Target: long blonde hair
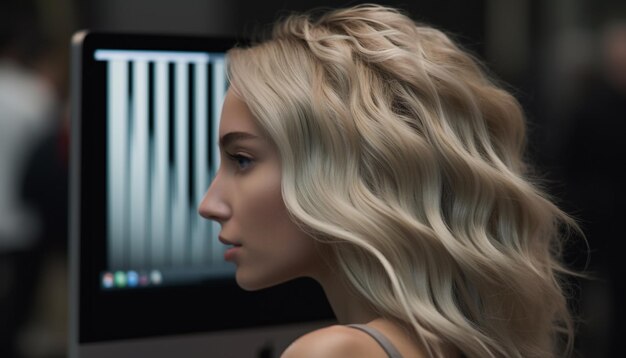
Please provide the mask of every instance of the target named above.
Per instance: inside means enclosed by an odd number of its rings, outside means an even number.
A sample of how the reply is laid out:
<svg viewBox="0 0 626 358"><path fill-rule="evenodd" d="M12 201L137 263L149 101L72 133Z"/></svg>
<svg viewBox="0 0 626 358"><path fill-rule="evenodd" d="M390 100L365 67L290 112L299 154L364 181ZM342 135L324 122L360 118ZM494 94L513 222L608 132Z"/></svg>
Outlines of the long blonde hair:
<svg viewBox="0 0 626 358"><path fill-rule="evenodd" d="M417 24L396 9L374 5L362 5L324 13L291 15L276 24L270 39L246 48L235 48L228 53L229 75L236 93L244 100L279 150L282 163L282 195L293 220L331 251L333 261L355 292L366 300L380 315L412 328L415 337L423 343L431 356L442 356L442 341L454 345L468 357L552 357L572 350L573 326L560 278L569 271L559 263L563 228L576 228L576 224L530 179L523 158L525 143L525 118L517 99L490 81L478 62L437 29Z"/></svg>

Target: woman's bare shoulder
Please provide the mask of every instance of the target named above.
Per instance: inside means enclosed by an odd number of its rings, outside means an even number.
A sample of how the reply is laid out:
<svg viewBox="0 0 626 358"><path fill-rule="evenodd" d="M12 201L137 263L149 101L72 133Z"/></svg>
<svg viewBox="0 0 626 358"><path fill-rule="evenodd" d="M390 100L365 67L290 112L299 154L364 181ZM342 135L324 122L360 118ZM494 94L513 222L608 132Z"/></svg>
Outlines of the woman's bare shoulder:
<svg viewBox="0 0 626 358"><path fill-rule="evenodd" d="M369 358L388 357L384 351L371 337L359 330L345 326L337 325L333 325L309 333L299 338L290 345L281 356L281 358L342 358L350 356L355 356Z"/></svg>

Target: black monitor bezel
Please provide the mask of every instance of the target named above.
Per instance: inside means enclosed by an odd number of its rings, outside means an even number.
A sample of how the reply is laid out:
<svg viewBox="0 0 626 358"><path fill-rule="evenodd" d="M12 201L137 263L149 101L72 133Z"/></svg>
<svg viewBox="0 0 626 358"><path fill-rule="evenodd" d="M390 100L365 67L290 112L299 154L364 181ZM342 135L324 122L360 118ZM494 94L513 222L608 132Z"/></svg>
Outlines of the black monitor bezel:
<svg viewBox="0 0 626 358"><path fill-rule="evenodd" d="M214 280L199 286L181 286L112 291L101 290L98 278L106 264L106 139L106 107L104 102L106 87L101 83L104 63L94 60L94 49L124 49L223 52L239 44L246 44L246 40L220 37L87 32L79 43L74 45L74 70L79 72L78 80L73 81L74 100L78 102L73 115L72 151L80 151L72 157L73 174L71 195L78 197L70 198L72 218L74 248L77 289L73 290L78 297L74 302L79 313L75 317L78 327L77 331L79 343L86 343L244 328L333 319L332 312L318 284L309 279L300 279L275 287L255 292L246 292L239 288L233 279Z"/></svg>

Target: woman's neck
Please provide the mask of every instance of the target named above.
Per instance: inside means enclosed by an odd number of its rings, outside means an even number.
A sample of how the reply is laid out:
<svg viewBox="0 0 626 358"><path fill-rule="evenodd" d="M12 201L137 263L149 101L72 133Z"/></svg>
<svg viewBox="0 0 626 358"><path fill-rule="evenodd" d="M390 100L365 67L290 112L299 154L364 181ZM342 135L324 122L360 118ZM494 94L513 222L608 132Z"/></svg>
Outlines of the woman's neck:
<svg viewBox="0 0 626 358"><path fill-rule="evenodd" d="M331 306L339 324L363 324L371 321L379 317L379 316L363 299L359 297L346 285L344 281L337 272L328 271L314 278L320 283Z"/></svg>

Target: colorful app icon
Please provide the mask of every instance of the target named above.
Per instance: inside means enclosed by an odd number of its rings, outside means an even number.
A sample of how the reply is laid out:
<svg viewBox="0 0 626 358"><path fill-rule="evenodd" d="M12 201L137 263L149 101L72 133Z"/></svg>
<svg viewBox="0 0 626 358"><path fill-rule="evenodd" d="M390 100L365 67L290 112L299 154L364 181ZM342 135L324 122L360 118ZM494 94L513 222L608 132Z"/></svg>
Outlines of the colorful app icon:
<svg viewBox="0 0 626 358"><path fill-rule="evenodd" d="M139 285L143 287L147 286L150 284L150 280L148 274L145 272L140 272L139 277Z"/></svg>
<svg viewBox="0 0 626 358"><path fill-rule="evenodd" d="M103 288L108 289L112 288L114 285L114 278L113 274L109 272L105 272L102 277L102 286Z"/></svg>
<svg viewBox="0 0 626 358"><path fill-rule="evenodd" d="M153 285L160 285L162 282L162 277L161 272L157 270L153 270L150 274L150 278Z"/></svg>
<svg viewBox="0 0 626 358"><path fill-rule="evenodd" d="M129 271L128 270L126 280L127 278L127 283L128 287L134 287L138 286L139 281L139 277L136 271Z"/></svg>
<svg viewBox="0 0 626 358"><path fill-rule="evenodd" d="M117 271L115 274L115 279L114 277L115 282L115 286L119 288L122 288L126 286L126 274L122 271Z"/></svg>

